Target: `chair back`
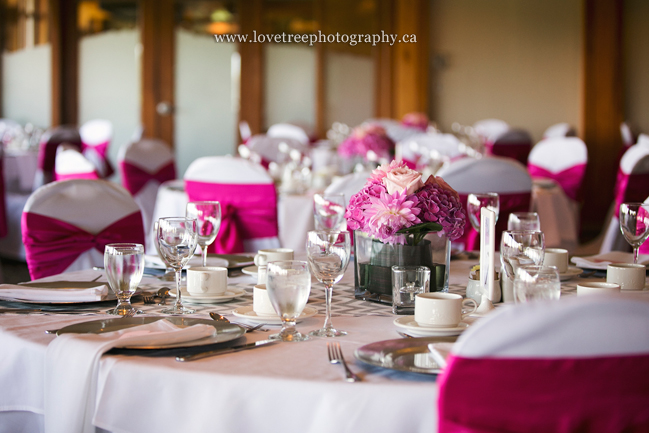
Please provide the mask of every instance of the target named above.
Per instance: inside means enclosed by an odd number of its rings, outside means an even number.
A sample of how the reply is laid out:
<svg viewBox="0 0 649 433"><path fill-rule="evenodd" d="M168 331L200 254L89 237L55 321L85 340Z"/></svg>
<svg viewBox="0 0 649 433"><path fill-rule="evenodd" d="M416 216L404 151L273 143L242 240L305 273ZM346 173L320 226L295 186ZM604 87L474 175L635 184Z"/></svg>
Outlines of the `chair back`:
<svg viewBox="0 0 649 433"><path fill-rule="evenodd" d="M387 136L395 143L405 140L410 137L416 135L420 135L422 132L421 128L405 125L400 122L393 119L378 118L376 119L368 119L362 123L366 124L370 123L374 124L378 124L384 128Z"/></svg>
<svg viewBox="0 0 649 433"><path fill-rule="evenodd" d="M558 123L551 126L546 129L543 134L543 139L555 138L562 137L571 137L576 136L576 132L574 128L568 123Z"/></svg>
<svg viewBox="0 0 649 433"><path fill-rule="evenodd" d="M279 248L276 190L272 179L261 165L243 159L224 156L200 157L189 166L184 176L185 186L189 201L219 201L221 205L221 226L215 242L209 247L208 252L225 253L235 253L247 251L255 251L261 248Z"/></svg>
<svg viewBox="0 0 649 433"><path fill-rule="evenodd" d="M494 192L499 194L500 209L496 229L496 244L498 248L502 231L506 230L509 214L513 212L529 212L531 201L532 181L525 167L513 159L496 157L487 157L480 159L464 158L455 161L440 170L436 175L441 177L453 188L459 193L461 203L466 207L468 195L472 193L481 193ZM454 242L462 244L466 250L479 249L479 233L472 227L467 217L464 235Z"/></svg>
<svg viewBox="0 0 649 433"><path fill-rule="evenodd" d="M108 150L113 133L113 127L111 122L107 120L98 119L86 122L80 127L79 132L82 143L82 152L86 158L95 165L98 175L102 178L110 177L115 172L108 158Z"/></svg>
<svg viewBox="0 0 649 433"><path fill-rule="evenodd" d="M96 170L96 166L92 163L74 146L64 143L58 147L56 157L54 179L58 181L74 179L98 179L99 176Z"/></svg>
<svg viewBox="0 0 649 433"><path fill-rule="evenodd" d="M629 123L627 122L622 122L620 125L620 131L623 144L625 148L628 148L636 143L636 136L633 131Z"/></svg>
<svg viewBox="0 0 649 433"><path fill-rule="evenodd" d="M258 134L251 137L246 143L250 150L261 156L263 164L267 166L269 162L285 162L289 161L289 157L288 152L293 149L297 149L302 154L306 154L309 149L308 144L292 138L274 137L262 134ZM282 147L283 142L287 147Z"/></svg>
<svg viewBox="0 0 649 433"><path fill-rule="evenodd" d="M426 164L432 159L437 159L440 163L445 162L449 162L463 156L461 149L461 142L455 135L442 133L428 133L410 136L396 144L396 153L411 169L421 169L420 165Z"/></svg>
<svg viewBox="0 0 649 433"><path fill-rule="evenodd" d="M45 132L41 138L39 147L38 166L34 182L34 188L37 188L54 180L55 161L57 154L57 149L60 144L65 143L76 148L80 151L82 146L80 135L76 127L72 126L60 126L49 129Z"/></svg>
<svg viewBox="0 0 649 433"><path fill-rule="evenodd" d="M649 301L618 296L614 297L575 297L557 302L543 302L506 306L477 323L466 331L453 347L447 365L439 379L439 432L444 433L464 432L469 433L505 431L514 432L574 432L649 431L649 376L646 371L649 360Z"/></svg>
<svg viewBox="0 0 649 433"><path fill-rule="evenodd" d="M577 200L586 169L588 158L587 148L584 142L576 137L556 137L545 139L536 144L530 153L527 164L530 175L534 178L548 178L556 181L570 199Z"/></svg>
<svg viewBox="0 0 649 433"><path fill-rule="evenodd" d="M144 231L141 213L137 205L128 192L120 186L103 180L74 179L65 181L57 181L39 188L30 197L25 205L22 217L22 236L25 247L27 263L32 280L64 272L91 268L93 266L103 266L103 255L106 244L120 242L131 242L144 244Z"/></svg>
<svg viewBox="0 0 649 433"><path fill-rule="evenodd" d="M484 119L474 123L473 128L476 134L485 142L492 142L499 136L503 134L508 131L510 127L508 123L502 120L498 119Z"/></svg>
<svg viewBox="0 0 649 433"><path fill-rule="evenodd" d="M295 140L299 142L303 145L308 145L310 141L309 136L305 130L301 127L293 124L285 123L280 123L272 125L268 130L267 133L267 137L281 138L285 138Z"/></svg>
<svg viewBox="0 0 649 433"><path fill-rule="evenodd" d="M492 139L485 140L485 146L488 154L496 156L500 156L512 158L525 165L527 161L532 145L532 141L529 133L521 129L510 129Z"/></svg>

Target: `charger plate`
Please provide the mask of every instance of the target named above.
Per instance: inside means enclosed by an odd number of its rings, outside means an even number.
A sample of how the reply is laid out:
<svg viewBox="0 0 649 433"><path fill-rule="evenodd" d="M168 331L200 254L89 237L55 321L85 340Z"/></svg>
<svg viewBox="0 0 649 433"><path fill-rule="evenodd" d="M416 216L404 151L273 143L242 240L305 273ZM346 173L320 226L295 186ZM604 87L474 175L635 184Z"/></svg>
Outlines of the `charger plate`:
<svg viewBox="0 0 649 433"><path fill-rule="evenodd" d="M406 338L382 341L368 344L357 349L354 354L357 359L370 365L400 371L435 375L440 373L441 369L429 355L428 344L443 342L448 342L452 343L456 341L457 337L426 337L424 338Z"/></svg>
<svg viewBox="0 0 649 433"><path fill-rule="evenodd" d="M179 327L187 327L199 324L203 324L213 326L216 330L216 334L212 336L186 342L171 344L162 344L147 346L126 346L123 348L140 349L164 349L184 347L193 347L225 342L233 340L243 335L246 331L241 327L234 324L219 322L213 320L181 317L176 316L162 317L148 316L150 317L110 318L80 323L64 327L58 330L57 335L69 333L87 334L91 333L98 334L120 330L155 322L159 320L165 320Z"/></svg>

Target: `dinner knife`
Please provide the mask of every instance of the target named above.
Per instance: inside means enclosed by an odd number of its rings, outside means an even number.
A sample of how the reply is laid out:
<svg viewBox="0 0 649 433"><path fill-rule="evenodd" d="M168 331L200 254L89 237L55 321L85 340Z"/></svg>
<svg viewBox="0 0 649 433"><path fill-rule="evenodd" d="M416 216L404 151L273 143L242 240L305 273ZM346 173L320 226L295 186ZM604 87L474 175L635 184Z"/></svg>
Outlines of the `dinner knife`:
<svg viewBox="0 0 649 433"><path fill-rule="evenodd" d="M270 344L276 343L280 340L263 340L255 342L240 345L236 345L228 348L217 349L199 353L176 357L176 361L182 362L195 360L218 355L230 353L252 349L264 346Z"/></svg>

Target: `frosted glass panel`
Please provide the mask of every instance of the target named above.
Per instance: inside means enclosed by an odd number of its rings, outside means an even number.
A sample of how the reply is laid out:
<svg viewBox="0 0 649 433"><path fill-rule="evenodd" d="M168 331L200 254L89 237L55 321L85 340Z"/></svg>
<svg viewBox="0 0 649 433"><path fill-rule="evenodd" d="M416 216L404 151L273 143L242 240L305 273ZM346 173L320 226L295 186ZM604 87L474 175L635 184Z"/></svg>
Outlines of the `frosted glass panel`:
<svg viewBox="0 0 649 433"><path fill-rule="evenodd" d="M22 124L31 123L38 127L45 128L49 127L51 123L51 46L47 44L12 52L4 52L2 66L2 95L3 117L14 120Z"/></svg>
<svg viewBox="0 0 649 433"><path fill-rule="evenodd" d="M175 102L175 142L178 173L181 177L191 162L201 156L233 154L236 146L235 137L237 113L233 106L233 95L238 94L238 89L233 93L231 65L233 55L236 51L236 45L227 43L215 43L213 37L193 33L183 29L176 29Z"/></svg>
<svg viewBox="0 0 649 433"><path fill-rule="evenodd" d="M140 66L137 48L139 40L138 31L133 29L104 32L80 38L79 56L79 125L94 119L107 119L113 123L113 139L110 146L109 155L112 162L116 163L118 150L129 141L140 124Z"/></svg>
<svg viewBox="0 0 649 433"><path fill-rule="evenodd" d="M329 52L327 56L326 75L326 126L328 127L334 122L341 122L354 127L373 116L375 79L374 64L372 57L345 53Z"/></svg>
<svg viewBox="0 0 649 433"><path fill-rule="evenodd" d="M265 49L265 112L266 128L276 123L297 122L313 125L315 124L316 90L315 49L296 45L266 44Z"/></svg>

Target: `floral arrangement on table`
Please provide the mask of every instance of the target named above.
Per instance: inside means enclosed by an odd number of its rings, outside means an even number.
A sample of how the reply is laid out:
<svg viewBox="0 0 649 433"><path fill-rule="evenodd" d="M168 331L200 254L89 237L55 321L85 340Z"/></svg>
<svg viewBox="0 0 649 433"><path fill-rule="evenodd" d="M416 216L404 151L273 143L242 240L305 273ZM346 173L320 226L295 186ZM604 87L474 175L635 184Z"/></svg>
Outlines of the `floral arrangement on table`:
<svg viewBox="0 0 649 433"><path fill-rule="evenodd" d="M402 125L422 130L422 131L426 131L429 125L429 121L428 117L425 113L419 112L413 112L405 114L402 118L401 123Z"/></svg>
<svg viewBox="0 0 649 433"><path fill-rule="evenodd" d="M420 173L407 167L404 161L393 161L377 168L361 191L351 197L345 215L349 229L363 232L385 243L416 245L430 232L437 232L439 236L446 235L449 240L454 240L463 235L465 225L466 215L459 198L459 194L440 177L431 176L424 182Z"/></svg>
<svg viewBox="0 0 649 433"><path fill-rule="evenodd" d="M367 123L354 128L349 136L338 146L338 154L347 159L359 156L367 159L368 152L372 151L376 155L378 159L386 158L390 159L394 151L395 144L388 136L385 130L381 125L374 123Z"/></svg>

